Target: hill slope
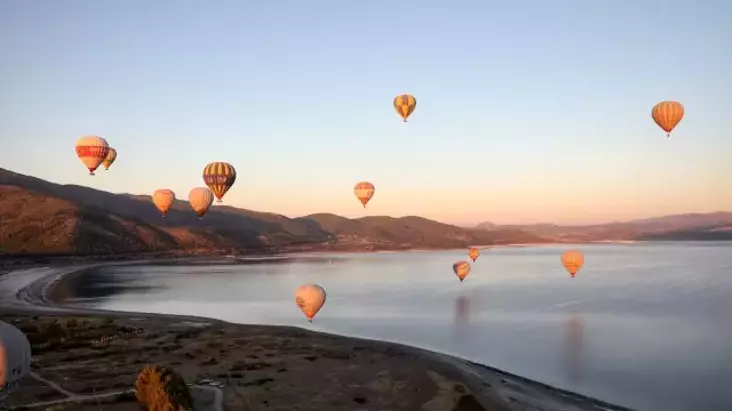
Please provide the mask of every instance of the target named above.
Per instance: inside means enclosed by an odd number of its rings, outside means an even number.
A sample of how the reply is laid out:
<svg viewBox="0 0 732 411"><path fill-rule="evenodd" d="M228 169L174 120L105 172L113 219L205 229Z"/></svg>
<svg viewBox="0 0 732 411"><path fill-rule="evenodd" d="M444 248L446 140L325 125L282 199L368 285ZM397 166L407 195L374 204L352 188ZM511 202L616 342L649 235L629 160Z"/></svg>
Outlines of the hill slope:
<svg viewBox="0 0 732 411"><path fill-rule="evenodd" d="M333 234L338 244L362 249L397 249L418 247L425 248L453 248L466 247L470 245L485 245L528 242L540 243L547 241L537 236L525 233L519 230L510 230L488 231L467 229L452 225L442 223L420 217L410 216L399 218L381 216L375 217L364 217L356 219L348 219L337 215L321 213L295 219L319 227Z"/></svg>
<svg viewBox="0 0 732 411"><path fill-rule="evenodd" d="M515 229L555 241L562 242L570 242L624 240L664 240L668 241L681 240L732 240L732 212L716 212L703 214L683 214L603 224L580 226L564 226L552 224L510 225L501 226L488 222L479 224L476 229L490 230L505 229Z"/></svg>
<svg viewBox="0 0 732 411"><path fill-rule="evenodd" d="M367 217L353 220L330 214L321 214L292 219L278 214L251 211L227 206L214 206L201 221L197 219L186 202L178 200L163 220L148 196L110 193L76 185L62 185L0 169L0 253L89 254L127 253L176 250L218 251L232 253L246 251L302 248L371 250L376 249L434 248L466 247L472 244L495 244L514 242L516 238L529 238L541 242L541 238L518 231L491 232L461 228L418 217Z"/></svg>

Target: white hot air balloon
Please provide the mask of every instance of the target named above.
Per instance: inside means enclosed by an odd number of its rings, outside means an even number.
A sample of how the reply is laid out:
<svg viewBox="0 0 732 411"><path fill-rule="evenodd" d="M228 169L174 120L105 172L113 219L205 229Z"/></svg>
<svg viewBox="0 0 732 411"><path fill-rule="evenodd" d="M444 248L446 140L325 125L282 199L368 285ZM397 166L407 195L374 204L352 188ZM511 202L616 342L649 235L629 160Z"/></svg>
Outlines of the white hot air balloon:
<svg viewBox="0 0 732 411"><path fill-rule="evenodd" d="M21 380L30 372L31 358L31 347L29 342L25 335L17 328L7 323L0 321L0 402L4 401L8 395L17 389Z"/></svg>
<svg viewBox="0 0 732 411"><path fill-rule="evenodd" d="M207 188L202 187L198 187L191 190L189 194L189 203L196 214L199 218L203 217L209 209L213 202L214 198L214 194Z"/></svg>
<svg viewBox="0 0 732 411"><path fill-rule="evenodd" d="M323 306L326 300L326 292L320 285L314 284L307 284L299 287L295 293L295 302L311 323L313 318Z"/></svg>

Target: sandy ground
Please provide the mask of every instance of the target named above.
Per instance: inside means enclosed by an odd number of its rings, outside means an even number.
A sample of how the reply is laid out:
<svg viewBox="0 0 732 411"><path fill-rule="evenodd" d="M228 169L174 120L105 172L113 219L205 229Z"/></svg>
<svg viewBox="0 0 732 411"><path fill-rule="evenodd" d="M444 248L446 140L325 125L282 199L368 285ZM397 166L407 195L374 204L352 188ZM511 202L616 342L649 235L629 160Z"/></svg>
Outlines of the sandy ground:
<svg viewBox="0 0 732 411"><path fill-rule="evenodd" d="M137 374L147 363L171 366L190 383L197 411L269 410L428 411L537 411L624 410L628 409L557 389L513 375L453 357L402 345L314 332L293 327L242 325L198 317L126 313L55 306L45 298L54 283L64 275L92 265L33 268L4 274L0 279L0 319L14 324L25 332L33 347L33 375L26 377L20 389L11 395L7 405L11 408L56 411L139 411L139 406L125 390L132 388Z"/></svg>

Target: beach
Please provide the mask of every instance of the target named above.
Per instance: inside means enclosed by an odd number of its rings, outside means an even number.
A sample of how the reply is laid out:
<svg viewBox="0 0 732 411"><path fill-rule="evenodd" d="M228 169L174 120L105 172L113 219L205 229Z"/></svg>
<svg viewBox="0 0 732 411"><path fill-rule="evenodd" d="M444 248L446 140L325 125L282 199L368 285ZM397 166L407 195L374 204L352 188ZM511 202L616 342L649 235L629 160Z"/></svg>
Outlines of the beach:
<svg viewBox="0 0 732 411"><path fill-rule="evenodd" d="M101 264L130 264L126 261L29 268L11 271L0 277L0 310L2 320L13 324L25 331L33 347L33 373L8 400L10 408L74 410L139 410L132 396L123 392L131 388L140 369L147 364L166 365L179 372L192 387L196 410L422 410L428 411L533 410L628 410L621 407L558 389L514 375L454 357L394 343L340 336L292 327L235 324L209 318L107 311L56 305L49 298L55 283L67 275Z"/></svg>

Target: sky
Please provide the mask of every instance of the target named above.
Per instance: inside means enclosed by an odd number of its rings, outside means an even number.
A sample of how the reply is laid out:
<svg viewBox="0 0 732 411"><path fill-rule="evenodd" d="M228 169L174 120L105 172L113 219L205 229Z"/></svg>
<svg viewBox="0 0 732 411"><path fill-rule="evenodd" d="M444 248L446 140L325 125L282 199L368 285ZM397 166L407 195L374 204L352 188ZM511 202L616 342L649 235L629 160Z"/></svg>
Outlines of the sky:
<svg viewBox="0 0 732 411"><path fill-rule="evenodd" d="M237 169L238 181L224 198L224 204L296 217L317 212L330 212L348 217L417 215L455 224L552 222L582 224L688 212L732 210L732 118L729 107L732 88L732 2L721 0L552 0L457 0L345 1L341 0L207 1L173 0L61 1L0 0L0 167L60 183L83 185L106 191L145 194L167 187L186 200L191 187L203 186L202 169L209 161L228 161ZM77 138L88 134L103 136L120 154L111 169L91 177L73 151ZM669 140L650 118L651 107L662 99L682 101L687 113ZM392 106L393 97L411 92L419 104L407 123L403 123ZM353 186L363 179L374 183L377 192L365 210L353 194Z"/></svg>

